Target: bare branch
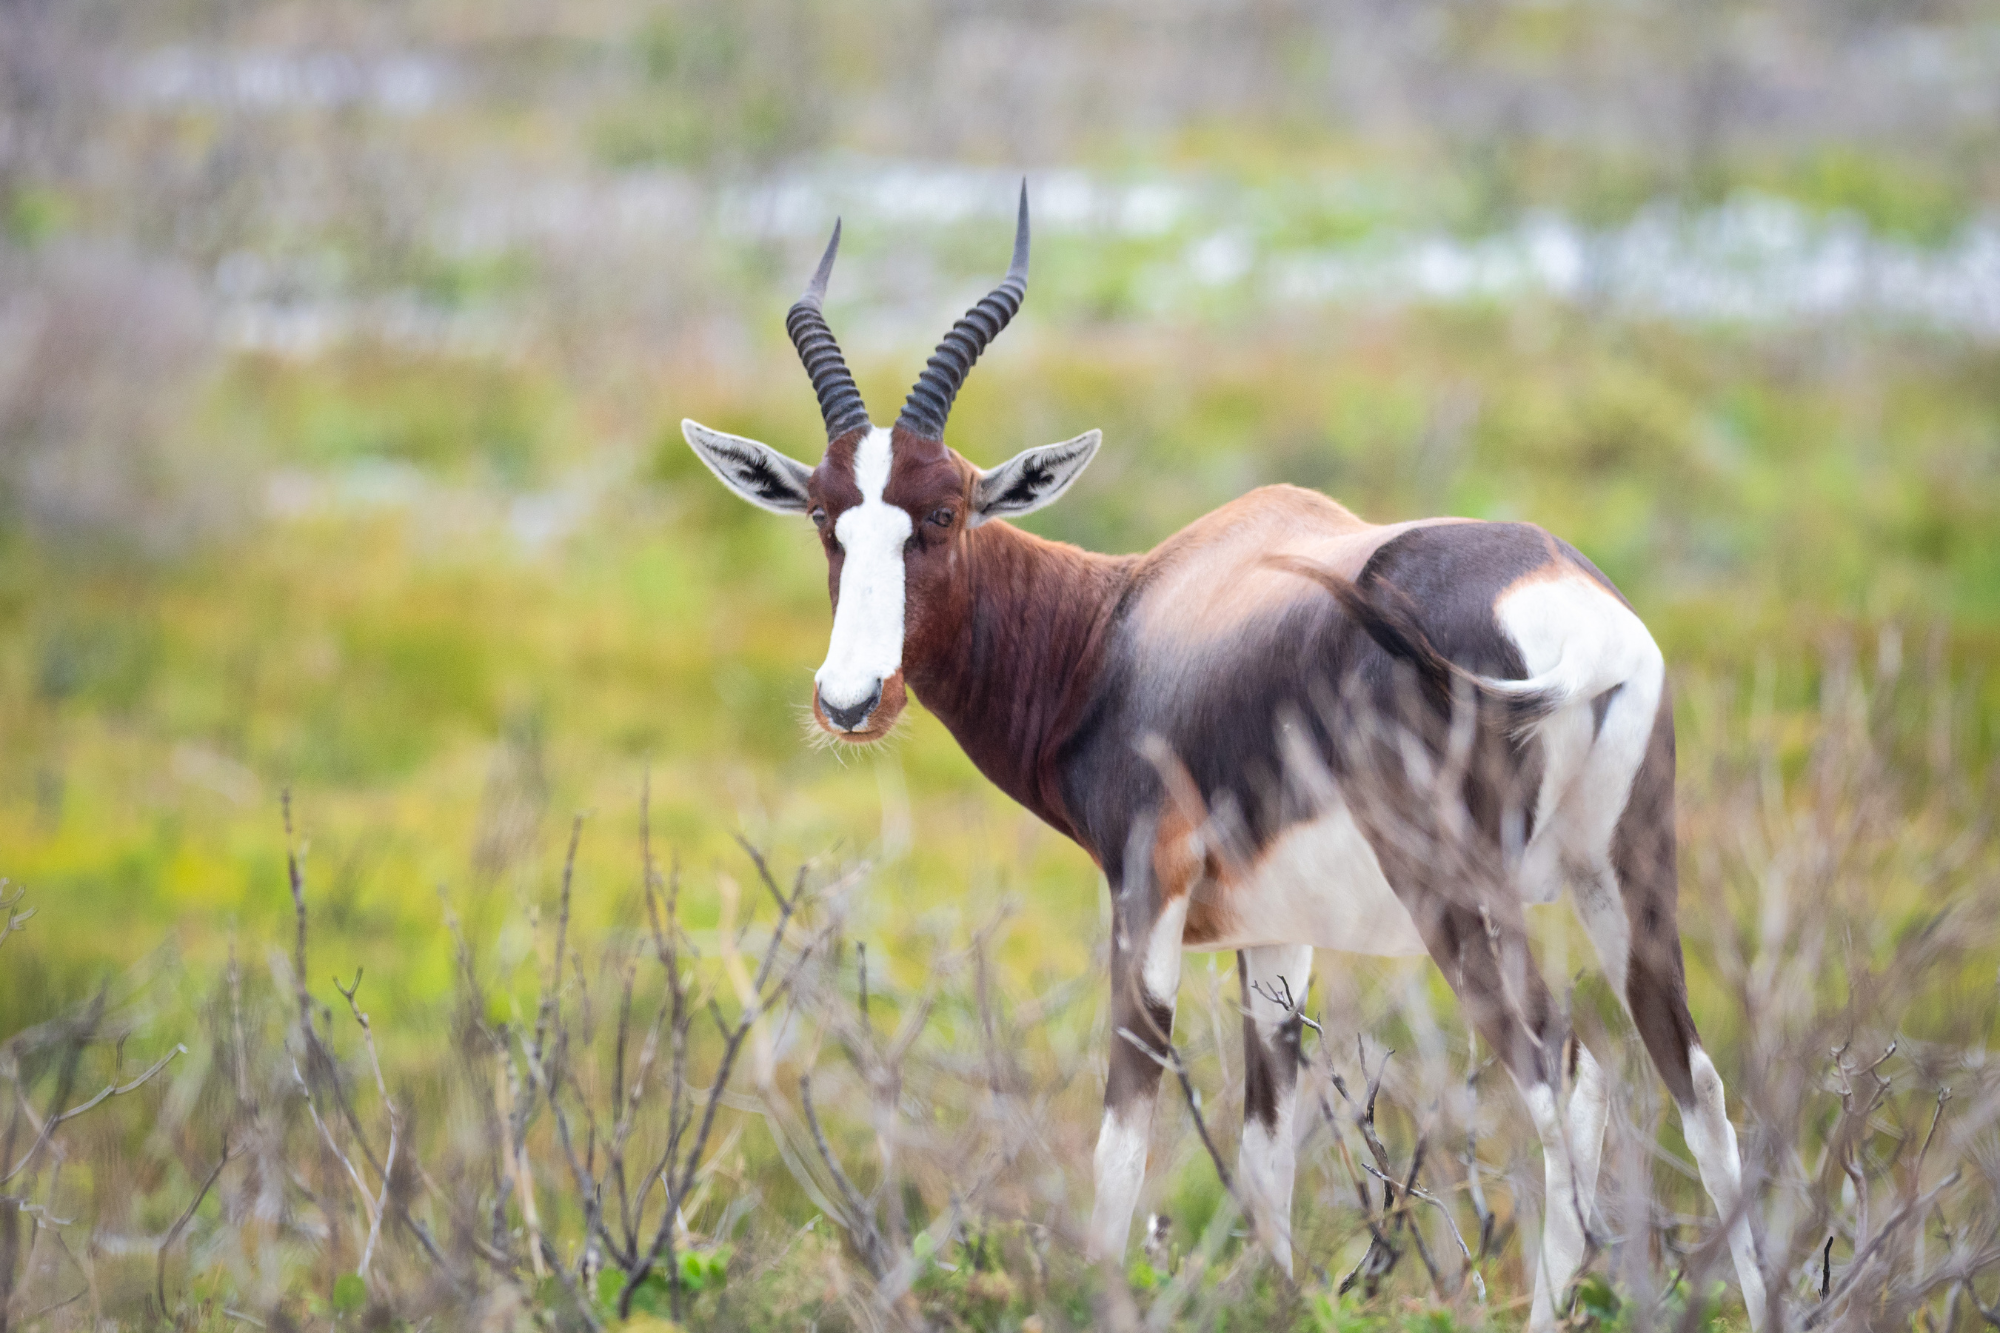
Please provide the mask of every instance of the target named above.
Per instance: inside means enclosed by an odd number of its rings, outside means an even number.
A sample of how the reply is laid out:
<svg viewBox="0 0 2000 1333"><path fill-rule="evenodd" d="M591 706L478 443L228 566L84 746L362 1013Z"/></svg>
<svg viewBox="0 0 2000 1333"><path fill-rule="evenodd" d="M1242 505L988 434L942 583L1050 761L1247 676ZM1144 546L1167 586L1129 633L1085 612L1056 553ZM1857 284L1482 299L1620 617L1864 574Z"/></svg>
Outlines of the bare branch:
<svg viewBox="0 0 2000 1333"><path fill-rule="evenodd" d="M1473 1268L1474 1256L1457 1226L1449 1205L1437 1196L1415 1185L1417 1169L1414 1163L1408 1177L1401 1187L1406 1199L1412 1198L1432 1204L1443 1217L1460 1251L1479 1299L1482 1303L1487 1299L1483 1277ZM1363 1163L1363 1168L1383 1181L1386 1186L1396 1186L1394 1179L1383 1175L1369 1164Z"/></svg>
<svg viewBox="0 0 2000 1333"><path fill-rule="evenodd" d="M771 895L782 913L788 913L788 905L786 897L777 884L762 853L739 833L734 835L735 841L751 860L758 873L759 878ZM802 880L806 869L802 866L799 873Z"/></svg>
<svg viewBox="0 0 2000 1333"><path fill-rule="evenodd" d="M0 877L0 943L4 943L9 936L24 928L26 924L36 913L37 909L31 908L18 912L14 910L23 899L26 891L24 886L18 888L10 895L5 893L9 880Z"/></svg>
<svg viewBox="0 0 2000 1333"><path fill-rule="evenodd" d="M847 1214L843 1224L864 1264L879 1282L887 1273L887 1265L882 1238L873 1220L873 1211L866 1204L830 1149L812 1101L809 1074L800 1077L801 1103L817 1152L834 1180Z"/></svg>
<svg viewBox="0 0 2000 1333"><path fill-rule="evenodd" d="M188 1224L232 1155L231 1145L225 1143L222 1155L201 1186L196 1195L169 1230L159 1245L156 1255L156 1296L161 1317L168 1317L168 1309L164 1292L164 1275L167 1252Z"/></svg>
<svg viewBox="0 0 2000 1333"><path fill-rule="evenodd" d="M131 1081L121 1085L115 1083L108 1085L88 1100L65 1111L49 1115L44 1121L36 1138L22 1158L0 1178L1 1185L19 1176L31 1164L47 1144L55 1129L63 1123L83 1115L109 1099L131 1093L147 1083L173 1060L186 1053L185 1044L178 1044Z"/></svg>
<svg viewBox="0 0 2000 1333"><path fill-rule="evenodd" d="M1129 1029L1120 1027L1115 1034L1163 1068L1173 1071L1183 1090L1185 1100L1201 1141L1208 1153L1224 1188L1232 1195L1236 1194L1232 1174L1215 1144L1201 1112L1199 1097L1193 1086L1185 1065L1176 1046L1170 1041L1163 1042L1164 1053L1154 1049Z"/></svg>
<svg viewBox="0 0 2000 1333"><path fill-rule="evenodd" d="M358 1007L356 997L362 978L361 969L357 968L354 983L343 988L336 977L332 983L347 1002L351 1013L360 1028L378 1091L390 1127L386 1159L379 1171L380 1195L370 1212L367 1239L356 1271L366 1281L380 1230L380 1222L390 1200L391 1180L397 1158L401 1132L401 1121L396 1107L388 1092L368 1015Z"/></svg>
<svg viewBox="0 0 2000 1333"><path fill-rule="evenodd" d="M1874 1235L1866 1246L1855 1254L1846 1275L1834 1292L1806 1315L1801 1327L1812 1328L1824 1321L1856 1286L1864 1275L1870 1260L1878 1253L1889 1236L1913 1216L1921 1217L1932 1203L1960 1179L1961 1172L1954 1170L1947 1178L1931 1191L1907 1202L1892 1215Z"/></svg>
<svg viewBox="0 0 2000 1333"><path fill-rule="evenodd" d="M294 1060L293 1067L294 1079L307 1106L312 1120L318 1131L325 1146L346 1171L363 1204L364 1215L368 1218L372 1230L377 1222L374 1200L361 1175L346 1152L339 1147L319 1112L303 1072Z"/></svg>

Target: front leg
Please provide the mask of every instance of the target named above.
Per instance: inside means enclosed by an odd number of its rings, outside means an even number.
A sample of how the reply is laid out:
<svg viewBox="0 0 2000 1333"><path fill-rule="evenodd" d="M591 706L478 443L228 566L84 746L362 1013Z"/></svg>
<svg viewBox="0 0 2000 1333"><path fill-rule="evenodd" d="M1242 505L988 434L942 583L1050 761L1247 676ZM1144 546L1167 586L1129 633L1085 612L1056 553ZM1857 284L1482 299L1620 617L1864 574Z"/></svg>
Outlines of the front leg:
<svg viewBox="0 0 2000 1333"><path fill-rule="evenodd" d="M1144 1179L1149 1136L1163 1068L1159 1060L1171 1035L1181 964L1182 936L1187 908L1185 893L1161 903L1143 882L1114 891L1114 928L1111 955L1111 1030L1105 1113L1095 1154L1095 1198L1089 1234L1093 1258L1123 1260L1132 1217Z"/></svg>

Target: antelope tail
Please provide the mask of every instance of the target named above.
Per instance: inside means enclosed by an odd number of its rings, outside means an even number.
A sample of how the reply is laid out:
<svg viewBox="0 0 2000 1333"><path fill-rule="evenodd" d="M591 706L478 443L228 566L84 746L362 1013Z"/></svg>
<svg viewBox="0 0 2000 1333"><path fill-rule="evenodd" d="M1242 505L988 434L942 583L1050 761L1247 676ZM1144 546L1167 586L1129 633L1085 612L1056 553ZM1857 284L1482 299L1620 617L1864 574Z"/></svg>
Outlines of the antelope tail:
<svg viewBox="0 0 2000 1333"><path fill-rule="evenodd" d="M1288 555L1267 556L1265 565L1309 579L1323 587L1384 652L1413 668L1419 680L1446 707L1457 689L1468 685L1476 698L1494 705L1505 716L1509 733L1518 737L1577 696L1577 684L1561 659L1548 670L1526 679L1496 678L1469 671L1438 652L1423 629L1414 601L1400 587L1381 579L1370 580L1367 588L1316 562Z"/></svg>

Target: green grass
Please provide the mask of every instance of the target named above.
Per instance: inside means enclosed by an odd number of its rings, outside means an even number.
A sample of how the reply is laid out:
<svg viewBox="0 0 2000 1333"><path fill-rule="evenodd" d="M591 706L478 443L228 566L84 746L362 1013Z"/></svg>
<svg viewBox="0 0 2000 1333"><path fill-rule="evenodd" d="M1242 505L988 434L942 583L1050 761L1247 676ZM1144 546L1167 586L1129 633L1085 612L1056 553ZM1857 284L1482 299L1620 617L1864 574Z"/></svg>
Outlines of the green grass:
<svg viewBox="0 0 2000 1333"><path fill-rule="evenodd" d="M845 928L867 947L884 1012L900 1014L943 956L1004 910L992 961L1011 1005L1077 982L1076 1000L1031 1040L1064 1146L1064 1192L1086 1188L1103 890L1089 859L993 792L923 709L881 750L848 755L810 747L800 711L828 629L824 566L809 531L729 498L690 457L673 424L687 414L812 458L818 422L787 347L770 343L747 379L676 368L637 396L613 377L591 390L536 355L505 362L351 350L312 362L243 358L217 373L191 426L286 471L284 506L166 558L88 555L15 529L0 542L0 873L29 888L42 914L0 956L0 1032L62 1013L103 981L144 994L145 1049L213 1028L231 955L255 978L292 929L278 794L290 790L312 903L316 978L363 969L393 1075L427 1106L449 1077L435 1053L455 985L448 919L474 940L492 1024L532 1015L570 814L584 812L575 928L593 951L631 938L639 919L638 802L650 783L655 847L689 872L688 928L712 941L725 877L748 884L738 832L790 862L874 864ZM1714 868L1736 845L1713 775L1748 734L1785 781L1808 782L1823 703L1852 647L1875 679L1900 654L1906 685L1882 693L1898 790L1983 771L1995 755L2000 685L1984 668L2000 644L2000 369L1994 350L1915 334L1853 328L1783 336L1614 322L1533 306L1253 321L1222 309L1171 328L1031 321L980 366L953 413L953 443L982 464L1095 425L1108 441L1090 475L1035 528L1105 550L1138 550L1247 487L1281 480L1320 487L1374 520L1437 512L1536 520L1572 541L1623 585L1666 648L1680 691L1687 866L1707 942L1691 946L1692 1005L1733 1081L1753 1039L1724 941L1758 930L1757 876ZM748 1132L717 1165L755 1206L732 1259L696 1257L694 1323L783 1328L804 1308L841 1325L848 1260L819 1211ZM1026 1259L1017 1230L1034 1210L1011 1203L989 1217L993 1261L929 1257L911 1293L927 1316L971 1328L1082 1327L1114 1289L1076 1260ZM1188 1297L1247 1328L1362 1329L1512 1326L1519 1235L1487 1262L1491 1314L1431 1302L1405 1272L1391 1296L1360 1304L1276 1283L1227 1239ZM1827 1013L1865 1002L1874 974L1929 929L1939 846L1960 826L1932 812L1854 869L1872 898L1811 1000ZM176 1129L106 1128L85 1179L106 1225L163 1232L216 1151L182 1107ZM1912 990L1894 1029L1947 1050L1993 1031L1989 956L1971 946ZM1449 1016L1443 981L1429 970L1361 963L1338 973L1375 1039L1408 1052L1422 1035L1386 998L1422 994ZM1223 1201L1211 1168L1171 1109L1155 1187L1187 1250ZM365 1315L333 1251L296 1256L286 1316L341 1328ZM1351 1266L1361 1243L1347 1195L1330 1185L1300 1224L1316 1255ZM195 1258L186 1289L211 1323L249 1281ZM867 1159L869 1118L854 1089L829 1112L841 1152ZM580 493L585 518L550 539L523 537L522 507L561 506ZM976 1040L976 1015L962 993L937 1018L938 1060ZM856 368L872 403L895 403L908 366L862 358ZM142 1309L152 1274L106 1264L118 1309ZM1616 1032L1616 1002L1589 978L1575 989L1577 1012ZM912 1197L935 1219L947 1175L918 1176ZM1134 1271L1135 1300L1160 1299L1171 1270ZM1543 944L1583 957L1573 930L1542 920ZM1624 1327L1630 1311L1603 1293L1591 1326ZM1699 1213L1686 1184L1661 1171L1655 1188ZM545 1224L574 1230L575 1207L551 1196ZM1414 1111L1390 1133L1405 1152L1420 1127ZM174 1085L219 1097L208 1072ZM1672 1118L1640 1123L1673 1144Z"/></svg>

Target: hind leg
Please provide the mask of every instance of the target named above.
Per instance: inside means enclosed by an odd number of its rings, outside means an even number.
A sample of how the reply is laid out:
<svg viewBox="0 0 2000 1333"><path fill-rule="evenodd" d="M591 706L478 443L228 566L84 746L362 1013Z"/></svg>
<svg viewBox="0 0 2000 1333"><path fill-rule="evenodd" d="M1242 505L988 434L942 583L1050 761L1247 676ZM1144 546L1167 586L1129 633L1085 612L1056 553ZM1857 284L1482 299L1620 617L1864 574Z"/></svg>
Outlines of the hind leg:
<svg viewBox="0 0 2000 1333"><path fill-rule="evenodd" d="M1679 1110L1686 1144L1695 1157L1702 1183L1727 1228L1728 1243L1752 1329L1762 1328L1767 1310L1767 1298L1753 1238L1736 1134L1727 1116L1724 1088L1718 1072L1702 1046L1687 1005L1682 954L1678 937L1673 935L1645 944L1636 944L1630 958L1625 994L1635 1025Z"/></svg>
<svg viewBox="0 0 2000 1333"><path fill-rule="evenodd" d="M1767 1298L1752 1232L1736 1134L1727 1114L1724 1089L1719 1073L1702 1047L1687 1006L1682 955L1678 939L1671 937L1632 954L1626 992L1628 1006L1648 1052L1677 1105L1687 1146L1695 1157L1702 1183L1726 1226L1729 1246L1752 1329L1762 1328L1767 1310Z"/></svg>
<svg viewBox="0 0 2000 1333"><path fill-rule="evenodd" d="M1569 1117L1560 1113L1553 1079L1529 1083L1516 1076L1516 1081L1527 1104L1544 1150L1545 1206L1542 1248L1536 1260L1536 1277L1528 1327L1536 1333L1556 1327L1556 1308L1564 1299L1584 1259L1587 1241L1587 1219L1594 1204L1597 1152L1580 1153L1572 1131L1580 1110L1591 1105L1591 1097L1572 1095ZM1574 1049L1588 1062L1589 1079L1598 1089L1597 1103L1601 1106L1601 1076L1586 1050L1579 1045ZM1602 1115L1595 1118L1595 1144L1601 1144Z"/></svg>
<svg viewBox="0 0 2000 1333"><path fill-rule="evenodd" d="M1571 1072L1577 1085L1566 1117L1560 1107L1564 1041L1554 1002L1531 958L1518 907L1509 912L1489 908L1483 915L1460 910L1458 922L1441 921L1440 942L1448 952L1433 951L1482 1035L1502 1057L1530 1113L1543 1149L1545 1193L1542 1244L1535 1261L1535 1282L1528 1327L1537 1333L1557 1327L1557 1308L1564 1300L1586 1253L1587 1221L1594 1202L1597 1161L1603 1126L1604 1086L1598 1064L1580 1044L1572 1048L1578 1061Z"/></svg>
<svg viewBox="0 0 2000 1333"><path fill-rule="evenodd" d="M1570 1072L1571 1093L1565 1126L1572 1170L1573 1202L1580 1228L1587 1232L1589 1220L1594 1214L1602 1146L1608 1118L1609 1086L1602 1067L1582 1041L1575 1037Z"/></svg>
<svg viewBox="0 0 2000 1333"><path fill-rule="evenodd" d="M1597 1143L1601 1141L1603 1095L1601 1071L1579 1045L1575 1074L1581 1095L1572 1097L1568 1118L1560 1110L1564 1044L1561 1022L1551 996L1530 953L1521 903L1509 894L1441 881L1437 866L1385 841L1375 844L1386 877L1408 907L1431 956L1444 973L1477 1031L1505 1064L1529 1110L1544 1150L1545 1214L1528 1328L1537 1332L1556 1328L1556 1311L1584 1258L1585 1222L1594 1190ZM1570 1141L1572 1124L1583 1130L1591 1145L1586 1162L1577 1160Z"/></svg>
<svg viewBox="0 0 2000 1333"><path fill-rule="evenodd" d="M1292 1273L1290 1222L1295 1170L1294 1121L1302 1025L1296 1013L1282 1005L1287 989L1296 1005L1303 1005L1314 959L1311 946L1260 946L1238 952L1244 1019L1245 1098L1238 1171L1258 1228L1284 1273Z"/></svg>
<svg viewBox="0 0 2000 1333"><path fill-rule="evenodd" d="M1680 1105L1684 1139L1695 1156L1704 1187L1728 1226L1728 1242L1752 1329L1761 1329L1766 1316L1767 1299L1743 1191L1741 1162L1736 1134L1727 1116L1723 1084L1714 1066L1697 1042L1687 1050L1693 1085L1691 1102Z"/></svg>
<svg viewBox="0 0 2000 1333"><path fill-rule="evenodd" d="M1646 745L1605 850L1572 866L1571 885L1576 910L1680 1113L1685 1138L1705 1188L1727 1227L1728 1243L1752 1328L1762 1328L1767 1312L1767 1298L1751 1228L1736 1134L1728 1119L1722 1080L1702 1046L1688 1007L1683 954L1677 923L1678 886L1673 805L1674 758L1670 701L1657 693ZM1604 730L1611 731L1619 705L1615 700Z"/></svg>

